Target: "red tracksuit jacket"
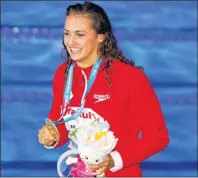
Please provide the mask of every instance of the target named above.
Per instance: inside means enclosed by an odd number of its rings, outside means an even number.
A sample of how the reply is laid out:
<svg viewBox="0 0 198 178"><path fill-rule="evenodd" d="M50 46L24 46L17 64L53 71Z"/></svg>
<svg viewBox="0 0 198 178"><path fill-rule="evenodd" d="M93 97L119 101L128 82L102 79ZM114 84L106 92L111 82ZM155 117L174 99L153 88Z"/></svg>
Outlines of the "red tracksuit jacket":
<svg viewBox="0 0 198 178"><path fill-rule="evenodd" d="M123 162L123 167L121 170L114 172L108 171L104 174L107 176L142 176L141 169L139 163L143 161L147 158L163 150L169 144L169 138L165 122L158 99L148 79L142 71L137 68L114 59L112 63L110 73L112 85L109 89L105 76L105 71L103 70L104 62L101 65L95 81L91 89L86 98L85 108L81 116L86 119L97 118L102 117L110 123L110 130L114 132L115 135L119 140L116 146L115 150L119 152ZM49 118L54 121L58 120L60 116L64 89L64 78L66 63L62 63L58 68L55 73L53 85L53 89L54 97L52 107L49 113ZM73 97L70 102L70 106L68 112L70 114L75 111L77 107L80 107L81 98L84 90L84 78L82 74L82 69L88 78L93 66L83 69L76 65L74 69L73 82L72 87ZM68 139L68 133L64 123L57 126L60 136L60 141L56 147L63 145ZM137 137L141 131L142 132L141 137Z"/></svg>

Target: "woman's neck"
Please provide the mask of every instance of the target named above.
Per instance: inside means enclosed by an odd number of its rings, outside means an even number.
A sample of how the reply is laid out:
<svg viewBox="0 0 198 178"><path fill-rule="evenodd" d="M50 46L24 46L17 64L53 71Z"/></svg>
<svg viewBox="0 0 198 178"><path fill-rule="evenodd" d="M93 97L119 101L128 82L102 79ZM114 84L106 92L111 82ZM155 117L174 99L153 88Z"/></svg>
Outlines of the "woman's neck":
<svg viewBox="0 0 198 178"><path fill-rule="evenodd" d="M98 60L99 56L91 59L86 59L81 61L77 61L77 65L81 68L87 68L91 66Z"/></svg>

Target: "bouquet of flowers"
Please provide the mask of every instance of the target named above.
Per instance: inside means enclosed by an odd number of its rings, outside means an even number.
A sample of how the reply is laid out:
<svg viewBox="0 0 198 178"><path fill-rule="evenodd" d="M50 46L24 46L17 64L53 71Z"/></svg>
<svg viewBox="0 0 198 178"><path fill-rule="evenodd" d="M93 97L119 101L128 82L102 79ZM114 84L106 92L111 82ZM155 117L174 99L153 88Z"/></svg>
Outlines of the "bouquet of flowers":
<svg viewBox="0 0 198 178"><path fill-rule="evenodd" d="M72 141L71 143L75 142L75 147L72 143L68 146L72 149L64 153L60 157L57 165L59 176L63 177L64 176L60 171L59 166L60 168L60 162L64 159L66 158L66 165L71 166L72 167L69 174L71 176L83 176L92 177L94 176L90 173L97 171L92 169L92 170L87 168L87 164L97 164L101 163L110 152L114 149L116 145L118 140L114 135L112 131L109 131L109 125L107 121L104 121L100 123L96 124L92 122L90 122L84 121L88 123L80 125L83 126L70 130L69 137L70 137ZM105 175L100 175L103 176Z"/></svg>

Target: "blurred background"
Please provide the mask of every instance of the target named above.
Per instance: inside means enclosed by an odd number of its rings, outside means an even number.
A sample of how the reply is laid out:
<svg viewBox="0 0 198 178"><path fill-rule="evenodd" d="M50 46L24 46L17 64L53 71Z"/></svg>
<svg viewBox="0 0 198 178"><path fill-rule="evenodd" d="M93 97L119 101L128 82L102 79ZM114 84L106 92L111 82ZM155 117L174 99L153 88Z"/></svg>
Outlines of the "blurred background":
<svg viewBox="0 0 198 178"><path fill-rule="evenodd" d="M143 66L159 98L165 117L170 136L171 142L166 150L146 160L141 164L144 176L197 176L197 170L197 63L197 2L189 1L176 2L166 1L136 1L132 2L128 1L123 2L115 1L95 1L105 9L111 20L120 46L126 56L135 60L137 65ZM43 2L45 1L13 2L1 2L1 98L1 176L57 176L56 167L56 162L59 156L67 149L66 145L60 148L52 150L47 150L38 143L37 136L39 128L44 124L44 120L47 116L52 103L52 81L55 70L63 61L61 57L62 42L66 8L71 4L79 1L70 1Z"/></svg>

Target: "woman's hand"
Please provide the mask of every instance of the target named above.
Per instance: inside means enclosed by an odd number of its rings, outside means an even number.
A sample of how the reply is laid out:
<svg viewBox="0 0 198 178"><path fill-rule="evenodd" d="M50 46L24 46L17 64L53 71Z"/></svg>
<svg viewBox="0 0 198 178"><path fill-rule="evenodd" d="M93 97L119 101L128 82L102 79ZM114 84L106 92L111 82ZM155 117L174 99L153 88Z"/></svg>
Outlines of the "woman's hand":
<svg viewBox="0 0 198 178"><path fill-rule="evenodd" d="M88 165L88 168L91 169L98 169L95 174L96 175L100 175L104 173L105 173L105 171L114 167L114 161L111 155L109 154L108 154L102 163L95 165Z"/></svg>
<svg viewBox="0 0 198 178"><path fill-rule="evenodd" d="M38 137L39 143L40 143L46 146L53 146L51 145L55 144L56 141L54 135L53 137L53 132L49 127L45 126L44 126L39 130Z"/></svg>

